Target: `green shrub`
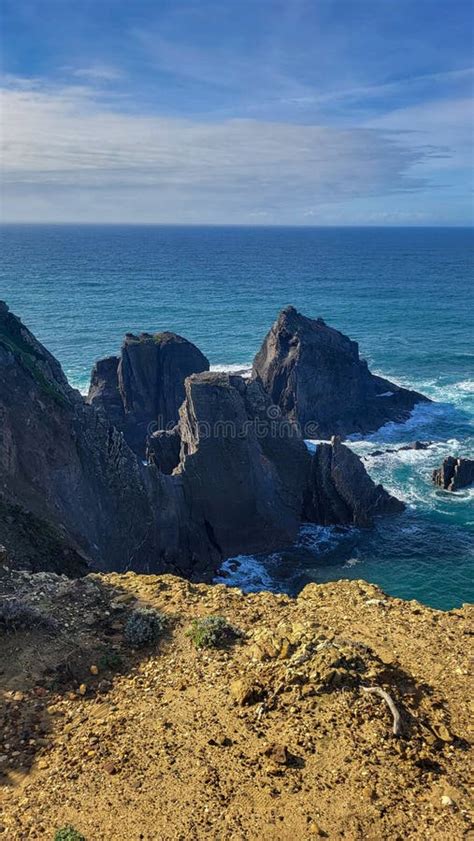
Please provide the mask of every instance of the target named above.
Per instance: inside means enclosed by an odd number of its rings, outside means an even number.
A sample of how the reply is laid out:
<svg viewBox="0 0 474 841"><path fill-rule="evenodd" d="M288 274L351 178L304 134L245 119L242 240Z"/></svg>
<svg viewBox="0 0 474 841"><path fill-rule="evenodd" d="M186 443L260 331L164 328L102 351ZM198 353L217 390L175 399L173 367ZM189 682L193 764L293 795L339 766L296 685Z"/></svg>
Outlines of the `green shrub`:
<svg viewBox="0 0 474 841"><path fill-rule="evenodd" d="M54 837L54 841L86 841L85 837L80 833L76 829L70 825L67 825L57 831Z"/></svg>
<svg viewBox="0 0 474 841"><path fill-rule="evenodd" d="M241 631L230 624L224 617L218 616L209 616L207 617L194 619L187 631L185 635L189 636L196 648L216 648L223 647L234 641L243 635Z"/></svg>
<svg viewBox="0 0 474 841"><path fill-rule="evenodd" d="M162 635L165 629L167 621L167 617L158 610L151 608L137 608L131 612L126 624L124 632L125 641L131 646L137 648L144 647L153 643Z"/></svg>
<svg viewBox="0 0 474 841"><path fill-rule="evenodd" d="M122 658L118 652L111 650L105 650L101 655L98 661L98 665L101 670L105 670L118 671L122 668L123 664Z"/></svg>

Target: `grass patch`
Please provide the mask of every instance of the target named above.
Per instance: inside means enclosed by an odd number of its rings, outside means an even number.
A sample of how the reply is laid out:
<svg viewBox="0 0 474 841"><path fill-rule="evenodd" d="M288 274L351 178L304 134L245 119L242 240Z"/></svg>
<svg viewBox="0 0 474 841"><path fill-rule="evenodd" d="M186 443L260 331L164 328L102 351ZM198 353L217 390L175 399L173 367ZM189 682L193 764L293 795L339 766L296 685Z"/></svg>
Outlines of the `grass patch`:
<svg viewBox="0 0 474 841"><path fill-rule="evenodd" d="M224 617L218 616L209 616L207 617L194 619L190 626L186 631L186 635L190 638L196 648L219 648L227 646L244 635L241 631L229 623Z"/></svg>
<svg viewBox="0 0 474 841"><path fill-rule="evenodd" d="M86 841L85 837L74 828L70 824L56 831L54 838L54 841Z"/></svg>

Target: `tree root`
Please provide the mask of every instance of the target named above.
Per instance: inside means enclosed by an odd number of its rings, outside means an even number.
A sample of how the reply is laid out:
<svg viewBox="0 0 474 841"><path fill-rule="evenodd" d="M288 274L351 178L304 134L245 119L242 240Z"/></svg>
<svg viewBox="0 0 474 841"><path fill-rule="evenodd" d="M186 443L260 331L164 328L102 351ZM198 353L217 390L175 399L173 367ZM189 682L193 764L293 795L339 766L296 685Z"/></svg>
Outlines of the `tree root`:
<svg viewBox="0 0 474 841"><path fill-rule="evenodd" d="M382 698L388 706L393 717L393 734L398 737L402 731L402 722L400 714L391 696L388 692L377 686L373 687L360 686L361 690L367 693L375 694Z"/></svg>

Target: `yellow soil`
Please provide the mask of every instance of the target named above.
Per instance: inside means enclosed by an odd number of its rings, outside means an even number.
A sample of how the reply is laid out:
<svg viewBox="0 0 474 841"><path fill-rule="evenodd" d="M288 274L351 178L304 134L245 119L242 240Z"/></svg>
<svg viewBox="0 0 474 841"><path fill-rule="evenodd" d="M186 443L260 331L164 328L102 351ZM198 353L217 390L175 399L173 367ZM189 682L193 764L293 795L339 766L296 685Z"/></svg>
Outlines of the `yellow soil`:
<svg viewBox="0 0 474 841"><path fill-rule="evenodd" d="M473 694L467 666L473 613L471 608L444 613L385 596L378 588L360 581L307 586L297 599L266 593L249 595L221 586L195 585L170 576L96 575L75 583L49 574L39 577L3 573L0 592L30 598L39 610L59 620L58 632L37 628L0 634L0 829L1 839L53 839L56 829L70 823L90 841L292 841L315 838L405 841L470 838L469 759L469 722ZM169 615L168 631L153 648L132 652L123 639L123 626L137 603L154 606ZM193 616L222 615L247 635L229 648L196 650L185 632ZM392 734L392 715L382 698L362 692L361 686L379 686L388 691L402 714L403 734ZM106 666L113 653L123 658L118 672Z"/></svg>

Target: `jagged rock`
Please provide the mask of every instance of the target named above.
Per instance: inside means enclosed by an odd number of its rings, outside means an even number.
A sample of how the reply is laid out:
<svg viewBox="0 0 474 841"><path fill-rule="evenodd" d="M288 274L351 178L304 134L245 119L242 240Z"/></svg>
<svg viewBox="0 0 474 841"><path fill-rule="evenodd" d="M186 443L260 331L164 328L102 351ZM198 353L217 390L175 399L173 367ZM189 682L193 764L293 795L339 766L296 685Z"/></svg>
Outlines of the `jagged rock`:
<svg viewBox="0 0 474 841"><path fill-rule="evenodd" d="M118 372L118 368L120 360L118 356L110 356L96 362L92 371L90 384L87 402L99 409L103 409L110 422L119 429L123 428L125 419L125 413L122 398L119 389Z"/></svg>
<svg viewBox="0 0 474 841"><path fill-rule="evenodd" d="M127 334L122 346L120 358L110 357L96 363L92 373L88 402L104 411L110 422L123 431L127 442L137 455L144 458L147 434L162 429L168 429L177 423L179 407L184 399L184 381L186 377L209 369L209 361L194 344L174 333L164 332L155 334L143 333L138 335Z"/></svg>
<svg viewBox="0 0 474 841"><path fill-rule="evenodd" d="M277 408L273 406L259 383L246 381L240 377L219 373L202 373L188 378L185 383L186 398L180 410L181 462L178 472L182 475L183 489L193 522L201 532L203 524L210 541L222 558L244 552L267 551L290 544L296 536L300 520L304 486L310 463L310 457L302 438L281 416Z"/></svg>
<svg viewBox="0 0 474 841"><path fill-rule="evenodd" d="M181 439L178 425L171 430L160 430L151 434L147 439L146 456L148 463L153 464L163 473L167 474L171 474L178 465L180 457Z"/></svg>
<svg viewBox="0 0 474 841"><path fill-rule="evenodd" d="M367 456L374 457L389 453L389 454L403 451L416 450L414 451L427 450L434 443L430 441L428 442L422 442L417 440L417 441L395 448L389 448L382 450L375 450L367 454Z"/></svg>
<svg viewBox="0 0 474 841"><path fill-rule="evenodd" d="M150 535L154 516L146 488L147 478L121 436L92 406L86 405L80 394L70 387L57 360L42 346L3 303L0 308L0 488L1 492L0 519L1 534L12 562L22 563L26 558L31 569L52 569L75 575L86 570L86 560L92 560L107 568L122 568L149 555L151 547Z"/></svg>
<svg viewBox="0 0 474 841"><path fill-rule="evenodd" d="M359 357L358 344L328 325L321 319L313 320L298 313L294 307L287 307L280 314L265 339L253 362L253 376L259 379L275 404L279 406L286 417L299 423L305 438L329 438L333 434L365 433L376 429L388 421L406 420L416 403L428 400L424 396L400 387L389 381L370 373L366 362Z"/></svg>
<svg viewBox="0 0 474 841"><path fill-rule="evenodd" d="M304 516L309 521L324 525L338 524L365 527L371 526L375 516L391 514L402 511L405 507L403 503L390 495L381 485L375 485L365 469L359 457L347 447L336 440L334 443L322 443L318 445L312 459L310 477L304 505Z"/></svg>
<svg viewBox="0 0 474 841"><path fill-rule="evenodd" d="M146 465L129 449L123 434L112 425L101 401L116 403L115 379L131 378L129 395L138 395L153 367L155 339L147 336L129 372L120 374L120 365L109 359L97 366L91 406L69 385L57 361L4 305L0 307L0 542L6 546L9 562L76 575L84 572L89 561L99 568L148 572L173 571L192 579L210 579L224 558L243 553L268 552L291 544L296 536L304 507L306 517L315 521L369 523L373 515L400 506L379 487L375 489L356 456L336 441L330 449L336 456L323 462L320 449L312 461L298 428L283 417L259 382L225 374L203 372L186 378L178 428L152 437L158 458ZM163 375L163 382L177 386L167 391L167 412L178 393L175 364L172 375ZM167 371L168 350L163 350L162 371ZM147 410L134 398L123 410L138 405ZM182 442L177 460L177 443Z"/></svg>
<svg viewBox="0 0 474 841"><path fill-rule="evenodd" d="M440 468L434 470L432 478L434 483L445 490L452 491L457 491L474 483L474 459L464 458L458 458L451 456L447 456L444 460Z"/></svg>

